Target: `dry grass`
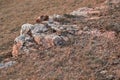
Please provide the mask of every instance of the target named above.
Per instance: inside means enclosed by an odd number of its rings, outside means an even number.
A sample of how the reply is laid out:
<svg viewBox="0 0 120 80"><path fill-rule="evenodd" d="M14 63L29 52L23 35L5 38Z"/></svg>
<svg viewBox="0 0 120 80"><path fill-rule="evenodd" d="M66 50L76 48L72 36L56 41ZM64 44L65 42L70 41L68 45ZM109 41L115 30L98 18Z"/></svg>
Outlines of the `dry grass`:
<svg viewBox="0 0 120 80"><path fill-rule="evenodd" d="M5 62L7 60L15 60L17 63L11 67L7 68L0 69L0 80L18 80L16 79L23 80L75 80L119 80L120 78L119 68L120 64L120 35L118 34L116 39L115 40L111 40L101 37L94 37L91 35L82 34L82 35L75 36L75 42L72 44L68 46L62 47L54 47L49 50L41 51L37 51L33 52L28 55L20 55L18 59L10 58L5 58ZM19 35L20 26L24 23L34 23L34 19L38 16L42 14L46 14L50 15L55 14L65 14L70 12L80 7L85 6L90 6L88 7L99 5L105 0L48 0L0 0L0 28L1 26L0 33L0 59L2 62L3 58L2 56L1 58L1 54L10 53L7 51L10 51L14 38ZM110 22L119 22L120 15L118 10L117 9L111 14L106 15L108 16L102 16L102 18L98 21L90 21L86 22L78 21L74 21L70 22L73 23L78 24L80 28L84 28L82 27L87 26L94 28L101 29L101 26L104 30L108 25L106 25ZM113 14L114 18L111 17Z"/></svg>
<svg viewBox="0 0 120 80"><path fill-rule="evenodd" d="M19 34L20 26L24 23L34 23L35 18L40 15L42 14L46 14L50 15L55 14L63 14L68 13L82 6L86 6L90 4L92 5L96 5L96 3L103 1L105 0L95 0L97 1L91 0L92 1L87 0L81 1L83 0L54 0L50 1L46 0L21 0L23 1L19 0L0 0L0 28L1 26L0 33L0 52L2 52L2 51L10 49L11 44L6 46L4 44L8 43L8 45L11 40L12 42L14 38Z"/></svg>

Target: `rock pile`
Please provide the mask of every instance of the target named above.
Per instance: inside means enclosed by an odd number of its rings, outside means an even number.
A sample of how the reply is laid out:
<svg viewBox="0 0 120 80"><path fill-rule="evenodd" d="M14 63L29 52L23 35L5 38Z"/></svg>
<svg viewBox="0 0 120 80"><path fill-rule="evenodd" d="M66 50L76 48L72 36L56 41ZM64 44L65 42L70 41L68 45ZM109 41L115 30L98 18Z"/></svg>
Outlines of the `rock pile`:
<svg viewBox="0 0 120 80"><path fill-rule="evenodd" d="M57 14L57 16L53 15L55 16L49 18L48 16L43 16L43 15L39 17L36 20L36 24L31 24L27 23L22 25L21 28L20 34L19 36L15 38L13 47L12 54L14 57L20 55L18 54L26 52L29 53L29 52L31 49L32 48L37 48L38 50L52 48L50 47L57 46L61 46L65 45L70 41L70 37L68 36L73 35L75 35L75 32L79 29L75 28L78 26L74 25L63 25L58 22L54 21L54 18L59 18Z"/></svg>
<svg viewBox="0 0 120 80"><path fill-rule="evenodd" d="M31 49L35 49L42 50L50 48L54 46L63 46L69 43L70 43L72 37L73 39L74 35L79 35L83 33L98 36L96 37L101 37L101 36L106 38L113 39L115 38L115 32L113 31L106 31L102 32L101 30L93 29L89 29L86 27L82 30L79 29L77 25L63 24L60 23L62 22L58 22L66 17L64 16L71 17L81 17L79 16L85 17L81 20L99 20L101 17L109 7L110 6L106 4L109 2L114 4L118 4L119 2L119 0L116 1L118 2L115 2L112 0L111 1L107 0L107 2L106 2L99 7L91 8L85 7L77 9L79 10L74 11L67 15L58 15L56 14L52 16L43 15L38 17L36 20L36 24L31 24L27 23L22 25L21 28L20 35L14 40L13 51L12 49L12 54L14 57L19 55L19 53L23 53L25 52L29 53Z"/></svg>

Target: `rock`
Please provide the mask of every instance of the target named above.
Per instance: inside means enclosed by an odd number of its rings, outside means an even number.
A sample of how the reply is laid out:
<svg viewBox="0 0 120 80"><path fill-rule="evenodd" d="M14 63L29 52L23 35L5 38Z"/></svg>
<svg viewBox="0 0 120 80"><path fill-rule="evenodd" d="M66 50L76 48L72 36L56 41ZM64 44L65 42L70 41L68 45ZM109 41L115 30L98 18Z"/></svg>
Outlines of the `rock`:
<svg viewBox="0 0 120 80"><path fill-rule="evenodd" d="M49 48L55 45L55 46L59 46L64 44L63 41L64 41L62 37L55 34L52 34L48 35L42 35L34 36L35 41L40 45L41 45L46 48Z"/></svg>
<svg viewBox="0 0 120 80"><path fill-rule="evenodd" d="M89 13L92 9L93 11L93 8L83 7L84 8L79 8L79 9L70 13L71 15L80 16L88 17L88 11Z"/></svg>
<svg viewBox="0 0 120 80"><path fill-rule="evenodd" d="M26 36L23 34L15 38L14 42L18 43L18 42L22 44L26 41L25 40Z"/></svg>
<svg viewBox="0 0 120 80"><path fill-rule="evenodd" d="M27 23L25 25L24 23L21 27L20 35L26 34L29 30L33 30L34 28L35 27L31 24Z"/></svg>
<svg viewBox="0 0 120 80"><path fill-rule="evenodd" d="M64 39L60 36L54 36L53 39L54 44L57 46L61 46L65 45L65 43Z"/></svg>
<svg viewBox="0 0 120 80"><path fill-rule="evenodd" d="M15 61L11 61L4 63L0 63L0 69L5 68L7 68L11 66L17 62Z"/></svg>
<svg viewBox="0 0 120 80"><path fill-rule="evenodd" d="M36 46L37 48L35 49L45 48L45 49L55 46L63 46L68 43L70 43L70 39L68 35L67 34L71 35L71 36L77 32L78 31L77 26L78 25L64 25L60 24L60 22L54 21L55 18L59 19L64 17L60 15L52 15L54 16L50 16L49 19L48 21L48 19L44 20L42 20L42 22L34 24L34 25L27 23L22 25L20 33L20 37L19 35L16 39L15 37L15 42L13 46L12 54L15 58L16 57L21 53L28 53L33 50L34 50L32 46L35 46L32 44L36 44L38 46ZM39 20L43 18L45 16L41 16L37 18L39 19Z"/></svg>
<svg viewBox="0 0 120 80"><path fill-rule="evenodd" d="M13 57L17 57L19 54L19 52L22 48L23 47L21 43L17 42L19 43L15 43L12 48L12 55Z"/></svg>
<svg viewBox="0 0 120 80"><path fill-rule="evenodd" d="M107 80L114 80L115 76L114 78L114 75L108 75L107 78Z"/></svg>
<svg viewBox="0 0 120 80"><path fill-rule="evenodd" d="M49 23L54 23L56 21L62 20L64 17L61 15L55 14L51 16L49 16L49 21L48 19Z"/></svg>
<svg viewBox="0 0 120 80"><path fill-rule="evenodd" d="M104 74L105 74L109 71L106 70L104 70L99 73Z"/></svg>
<svg viewBox="0 0 120 80"><path fill-rule="evenodd" d="M26 36L25 38L25 42L33 42L33 37L29 36Z"/></svg>
<svg viewBox="0 0 120 80"><path fill-rule="evenodd" d="M44 38L45 34L35 34L33 35L35 42L39 45L41 45Z"/></svg>
<svg viewBox="0 0 120 80"><path fill-rule="evenodd" d="M33 41L33 38L29 36L30 37L23 35L25 34L21 35L16 38L15 37L14 44L12 50L12 55L13 57L17 57L20 53L22 51L26 52L27 54L29 51L30 50L26 49L27 44L26 46L26 42L28 45L29 41L31 41L29 42Z"/></svg>
<svg viewBox="0 0 120 80"><path fill-rule="evenodd" d="M53 18L60 18L58 19L63 18L63 16L56 14L55 15L54 13Z"/></svg>
<svg viewBox="0 0 120 80"><path fill-rule="evenodd" d="M59 36L55 34L49 34L51 35L40 36L38 40L38 43L45 47L45 48L49 48L53 46L62 46L66 43L64 42L69 40L68 39L62 36ZM40 38L41 36L41 40ZM36 41L37 41L37 40L36 39Z"/></svg>
<svg viewBox="0 0 120 80"><path fill-rule="evenodd" d="M30 52L30 51L26 46L22 48L23 53L29 54Z"/></svg>
<svg viewBox="0 0 120 80"><path fill-rule="evenodd" d="M53 16L49 16L49 18L48 22L51 24L55 23L54 22L54 17Z"/></svg>
<svg viewBox="0 0 120 80"><path fill-rule="evenodd" d="M43 21L48 21L49 20L49 16L47 15L42 15L36 18L36 23L41 23Z"/></svg>
<svg viewBox="0 0 120 80"><path fill-rule="evenodd" d="M34 27L33 31L32 29L32 34L38 33L42 33L47 31L48 30L47 26L46 26L43 24L35 24Z"/></svg>

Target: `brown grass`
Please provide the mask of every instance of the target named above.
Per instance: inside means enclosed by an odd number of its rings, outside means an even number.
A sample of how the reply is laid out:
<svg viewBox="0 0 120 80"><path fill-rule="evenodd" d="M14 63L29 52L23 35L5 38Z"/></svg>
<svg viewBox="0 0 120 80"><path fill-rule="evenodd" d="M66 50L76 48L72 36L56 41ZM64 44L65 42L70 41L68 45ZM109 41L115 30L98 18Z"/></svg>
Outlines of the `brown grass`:
<svg viewBox="0 0 120 80"><path fill-rule="evenodd" d="M19 33L20 28L22 24L27 23L33 23L35 22L35 18L39 16L40 15L45 14L49 15L56 14L63 14L68 13L82 6L88 6L90 4L93 6L100 2L105 1L103 0L95 0L97 1L91 0L92 1L87 0L81 1L83 0L54 0L50 1L46 0L16 0L0 0L0 29L1 27L0 32L0 52L6 50L10 49L11 45L11 43L9 46L10 41L14 41L13 40ZM7 46L4 44L8 43Z"/></svg>
<svg viewBox="0 0 120 80"><path fill-rule="evenodd" d="M97 38L90 35L86 35L84 34L76 36L75 36L74 40L75 40L74 44L69 45L64 47L54 47L50 49L43 51L36 51L32 52L28 55L22 55L17 58L17 59L6 57L3 59L5 55L2 54L9 54L12 46L14 38L19 35L20 26L24 23L34 23L36 17L42 14L46 14L50 15L55 14L63 14L68 13L80 7L86 6L90 7L93 6L97 6L105 0L0 0L0 61L15 60L17 63L11 67L7 68L0 69L0 80L18 80L16 79L23 80L75 80L119 80L120 78L119 68L120 64L120 35L118 34L116 38L117 39L111 40L101 37L97 37ZM77 24L78 24L80 28L83 28L84 26L88 26L92 28L96 28L98 29L105 28L109 22L119 22L120 16L119 11L115 9L113 12L111 9L112 15L111 13L105 16L104 16L99 20L85 22L79 21L71 22ZM115 16L114 18L110 16ZM101 72L106 72L107 73L103 73Z"/></svg>

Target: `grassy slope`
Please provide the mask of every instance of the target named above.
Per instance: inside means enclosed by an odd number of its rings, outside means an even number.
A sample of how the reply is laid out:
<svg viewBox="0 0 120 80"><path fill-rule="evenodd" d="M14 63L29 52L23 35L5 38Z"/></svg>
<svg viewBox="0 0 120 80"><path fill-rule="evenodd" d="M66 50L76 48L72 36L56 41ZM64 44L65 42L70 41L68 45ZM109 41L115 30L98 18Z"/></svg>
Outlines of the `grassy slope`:
<svg viewBox="0 0 120 80"><path fill-rule="evenodd" d="M104 1L105 0L0 0L0 52L5 52L9 49L10 49L13 43L14 38L19 35L20 26L24 23L34 23L34 19L38 16L42 14L46 14L50 15L55 14L61 14L68 13L82 6L93 6Z"/></svg>
<svg viewBox="0 0 120 80"><path fill-rule="evenodd" d="M116 41L111 41L104 39L101 37L96 40L95 39L95 38L91 39L91 38L84 35L83 35L76 37L77 44L72 45L60 48L59 47L51 48L50 50L46 51L38 51L34 53L32 53L28 55L23 55L16 59L17 63L17 64L13 66L6 69L6 68L0 70L1 75L0 76L0 80L8 80L11 78L11 80L18 80L16 79L22 80L72 80L119 80L120 71L119 66L120 56L119 51L120 53L120 39L116 39ZM1 50L1 52L7 52L8 48L10 48L12 44L13 39L19 34L20 27L22 24L27 22L34 23L34 19L39 15L44 14L55 14L53 13L61 14L68 13L75 9L76 9L82 6L95 6L96 3L99 3L104 0L99 0L89 0L82 0L84 1L78 0L52 0L48 2L48 0L18 0L0 0L3 3L0 3L0 28L1 26L0 33L0 45L0 49L5 46L4 50ZM83 25L83 26L87 26L93 27L97 25L97 27L102 27L106 26L106 24L113 22L119 22L119 11L110 11L113 13L115 17L112 18L111 15L103 16L101 20L97 21L88 22ZM14 58L10 58L11 61ZM94 42L94 41L98 41L99 42ZM82 38L84 37L85 39ZM102 72L103 74L100 73Z"/></svg>

